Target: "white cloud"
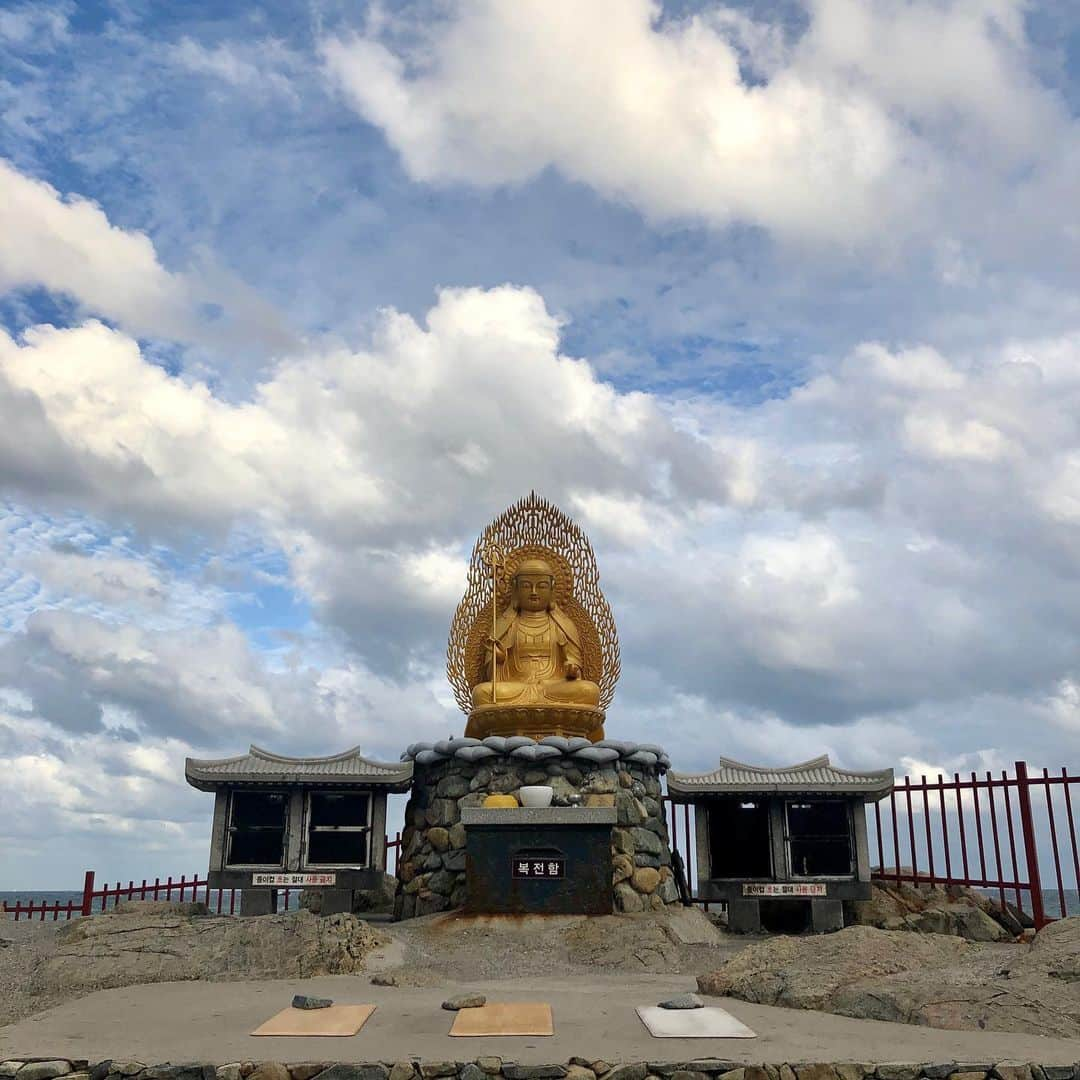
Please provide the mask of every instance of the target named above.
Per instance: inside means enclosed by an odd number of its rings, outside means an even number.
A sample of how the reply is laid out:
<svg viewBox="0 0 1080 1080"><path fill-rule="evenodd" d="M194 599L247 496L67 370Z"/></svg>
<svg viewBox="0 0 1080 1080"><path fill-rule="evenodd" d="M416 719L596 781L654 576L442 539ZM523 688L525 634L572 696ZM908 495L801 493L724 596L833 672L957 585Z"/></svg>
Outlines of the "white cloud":
<svg viewBox="0 0 1080 1080"><path fill-rule="evenodd" d="M756 23L718 3L689 18L662 21L660 5L650 0L521 0L512 4L475 0L406 33L396 20L392 39L376 19L364 34L323 41L327 72L357 111L384 132L414 179L429 183L514 184L530 180L549 166L613 199L629 203L652 219L758 224L786 237L894 244L899 230L926 233L951 185L966 171L1003 183L1018 166L1062 165L1057 147L1077 141L1062 103L1032 77L1019 0L870 0L811 0L809 28L800 40L785 46L780 28ZM747 81L745 66L758 73L758 81Z"/></svg>
<svg viewBox="0 0 1080 1080"><path fill-rule="evenodd" d="M37 284L47 289L72 296L85 307L117 319L139 332L170 337L189 325L191 299L184 279L167 271L158 260L151 242L146 235L112 226L103 211L88 200L75 197L65 201L50 185L25 176L0 158L0 292Z"/></svg>

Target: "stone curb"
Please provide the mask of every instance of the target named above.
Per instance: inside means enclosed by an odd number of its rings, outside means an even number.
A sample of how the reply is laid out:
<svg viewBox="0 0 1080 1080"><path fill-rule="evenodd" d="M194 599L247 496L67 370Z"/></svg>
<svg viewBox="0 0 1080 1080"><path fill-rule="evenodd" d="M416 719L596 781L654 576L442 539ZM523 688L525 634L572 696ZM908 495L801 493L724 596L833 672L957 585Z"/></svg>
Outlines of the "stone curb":
<svg viewBox="0 0 1080 1080"><path fill-rule="evenodd" d="M716 1059L611 1063L574 1056L567 1064L523 1065L489 1055L472 1061L421 1061L416 1058L382 1062L344 1062L318 1061L288 1064L246 1061L216 1065L203 1062L150 1064L113 1058L92 1064L83 1059L45 1058L15 1058L0 1062L0 1080L240 1080L395 1080L478 1080L502 1076L508 1080L698 1080L949 1080L1080 1080L1080 1064L1044 1065L1016 1061L921 1063L828 1063L796 1062L748 1064Z"/></svg>

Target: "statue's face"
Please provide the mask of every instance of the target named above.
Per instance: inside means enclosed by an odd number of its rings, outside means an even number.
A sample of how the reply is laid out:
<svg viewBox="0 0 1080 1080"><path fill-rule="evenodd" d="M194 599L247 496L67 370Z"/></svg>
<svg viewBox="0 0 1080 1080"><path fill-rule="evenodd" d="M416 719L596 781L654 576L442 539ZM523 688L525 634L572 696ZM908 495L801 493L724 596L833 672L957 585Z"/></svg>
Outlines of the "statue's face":
<svg viewBox="0 0 1080 1080"><path fill-rule="evenodd" d="M550 574L538 572L524 572L515 576L514 583L515 602L519 611L544 611L550 608L553 596L554 582Z"/></svg>

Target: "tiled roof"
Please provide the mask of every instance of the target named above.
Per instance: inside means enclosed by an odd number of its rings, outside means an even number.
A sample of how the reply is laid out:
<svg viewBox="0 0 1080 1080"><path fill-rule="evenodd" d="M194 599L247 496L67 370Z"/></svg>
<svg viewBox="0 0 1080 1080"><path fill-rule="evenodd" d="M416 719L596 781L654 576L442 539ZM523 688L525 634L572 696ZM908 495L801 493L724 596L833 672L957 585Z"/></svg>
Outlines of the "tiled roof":
<svg viewBox="0 0 1080 1080"><path fill-rule="evenodd" d="M827 754L808 761L787 767L753 766L722 757L717 768L708 773L688 774L669 772L667 778L668 792L676 801L684 802L696 794L755 792L775 793L800 792L861 795L869 801L876 801L889 793L895 783L892 769L869 772L848 771L831 765Z"/></svg>
<svg viewBox="0 0 1080 1080"><path fill-rule="evenodd" d="M226 785L271 783L355 785L377 785L403 791L410 785L413 771L412 762L385 763L370 760L362 756L358 746L340 754L321 757L295 758L274 754L252 745L247 754L229 758L212 760L185 759L185 776L189 784L202 790L213 790Z"/></svg>

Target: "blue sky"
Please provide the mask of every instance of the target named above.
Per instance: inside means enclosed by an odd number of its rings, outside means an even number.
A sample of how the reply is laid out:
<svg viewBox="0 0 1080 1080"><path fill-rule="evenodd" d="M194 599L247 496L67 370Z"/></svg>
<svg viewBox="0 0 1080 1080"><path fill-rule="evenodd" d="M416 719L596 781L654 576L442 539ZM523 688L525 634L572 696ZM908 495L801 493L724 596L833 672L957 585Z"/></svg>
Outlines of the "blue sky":
<svg viewBox="0 0 1080 1080"><path fill-rule="evenodd" d="M922 771L1075 763L1080 725L1080 444L1080 124L1080 15L1072 3L1007 0L802 0L783 3L415 2L402 3L0 3L0 769L10 778L0 888L67 887L86 863L110 878L186 872L203 865L210 806L182 783L183 756L236 753L252 741L286 753L332 753L354 744L391 759L409 742L462 728L441 668L446 634L474 537L491 517L534 487L573 515L592 536L624 646L624 675L607 725L614 734L664 740L680 769L708 768L719 755L781 763L829 752L846 766Z"/></svg>

